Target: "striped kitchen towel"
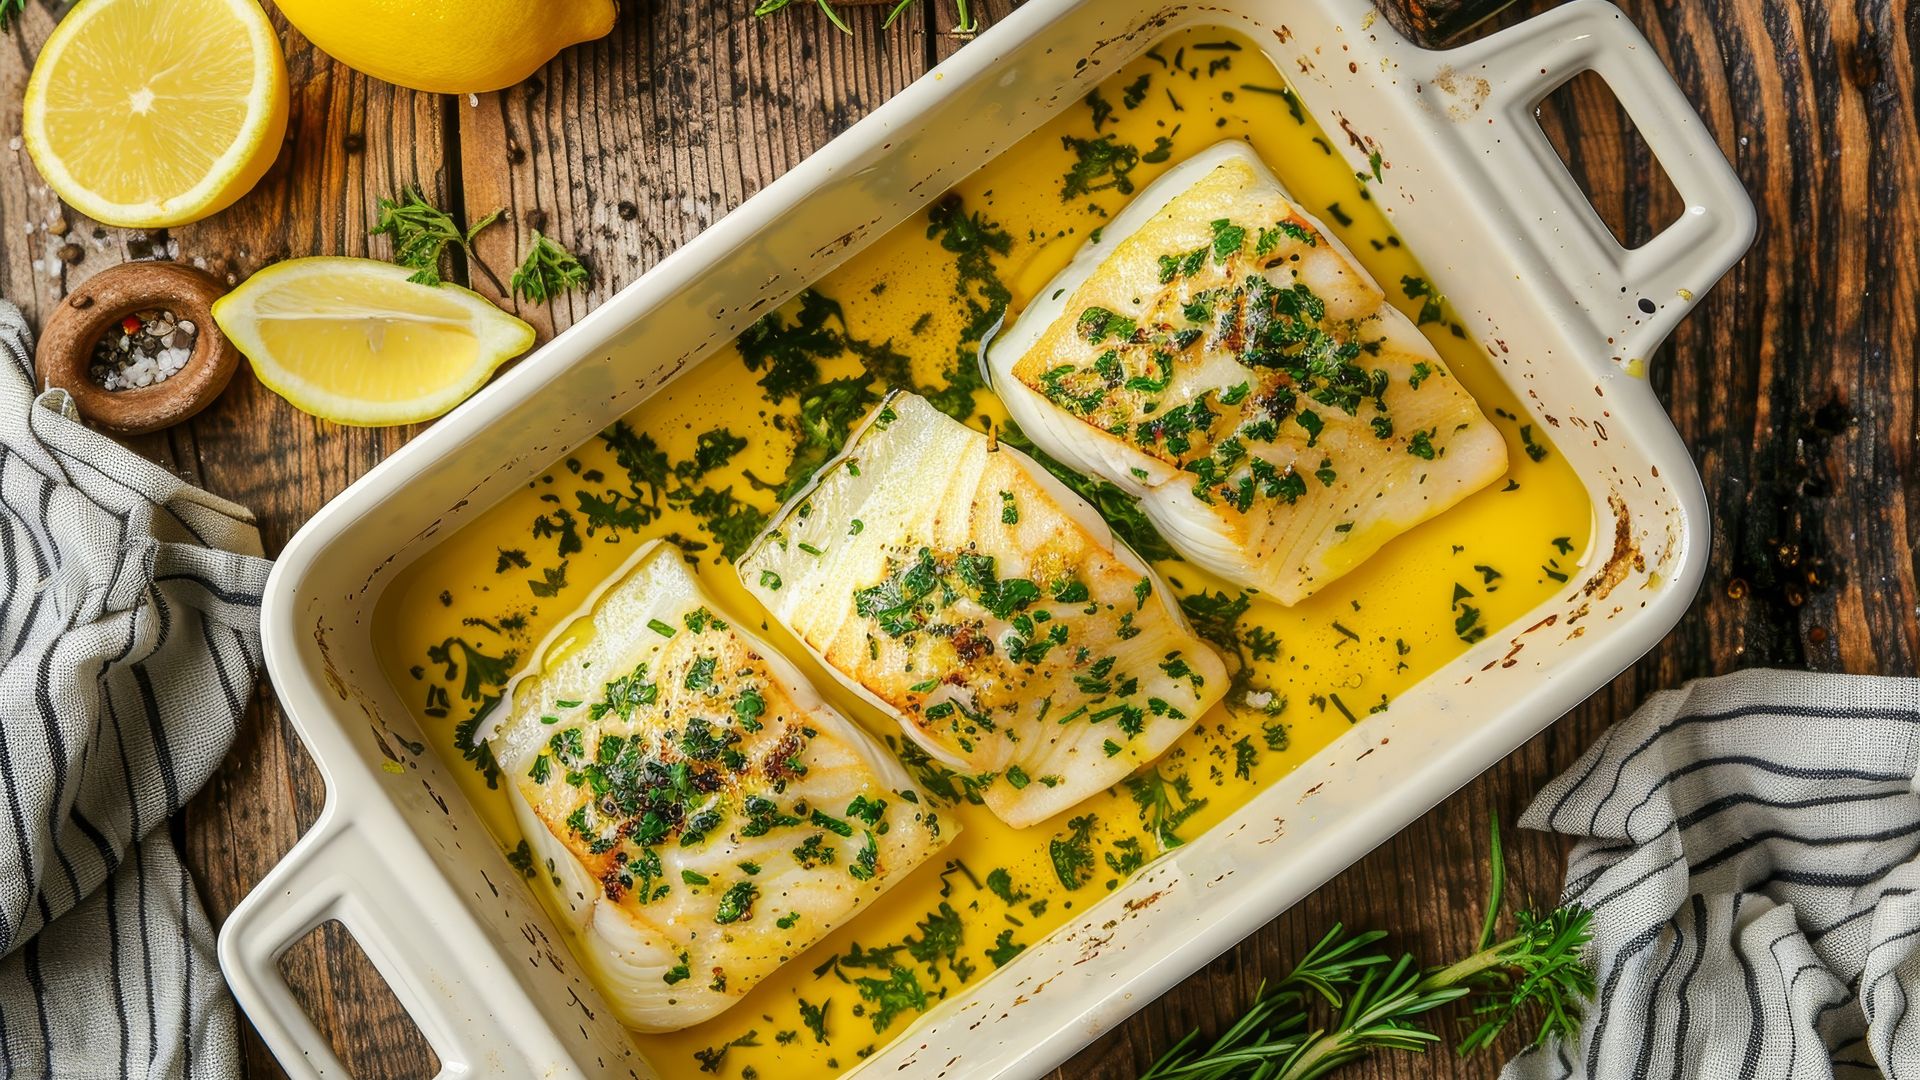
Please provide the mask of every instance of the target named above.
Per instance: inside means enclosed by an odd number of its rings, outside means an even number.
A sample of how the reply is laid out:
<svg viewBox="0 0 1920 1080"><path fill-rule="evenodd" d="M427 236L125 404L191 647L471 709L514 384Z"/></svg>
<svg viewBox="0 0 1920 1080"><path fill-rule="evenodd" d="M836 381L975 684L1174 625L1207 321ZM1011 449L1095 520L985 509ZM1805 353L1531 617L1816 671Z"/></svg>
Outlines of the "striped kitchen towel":
<svg viewBox="0 0 1920 1080"><path fill-rule="evenodd" d="M207 495L74 420L64 391L35 394L28 331L17 309L0 300L0 1074L10 1078L225 1077L240 1075L234 1009L219 973L209 924L177 853L167 822L206 781L231 743L260 669L259 604L269 566L248 511Z"/></svg>
<svg viewBox="0 0 1920 1080"><path fill-rule="evenodd" d="M1509 1080L1648 1078L1655 1080L1823 1080L1830 1077L1920 1079L1920 681L1751 670L1657 695L1542 792L1521 824L1581 838L1569 860L1565 898L1592 908L1598 1000L1587 1012L1578 1045L1554 1042L1520 1057L1503 1074Z"/></svg>

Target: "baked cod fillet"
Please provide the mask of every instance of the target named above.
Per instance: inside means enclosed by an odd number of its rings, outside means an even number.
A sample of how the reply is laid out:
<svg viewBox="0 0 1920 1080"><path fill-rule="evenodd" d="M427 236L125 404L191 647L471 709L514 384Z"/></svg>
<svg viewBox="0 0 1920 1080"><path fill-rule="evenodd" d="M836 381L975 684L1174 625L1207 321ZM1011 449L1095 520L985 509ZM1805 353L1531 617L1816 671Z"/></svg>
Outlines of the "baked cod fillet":
<svg viewBox="0 0 1920 1080"><path fill-rule="evenodd" d="M1287 604L1297 603L1356 566L1396 536L1452 506L1506 472L1505 442L1426 340L1337 239L1294 204L1250 148L1229 141L1205 150L1150 185L1050 284L988 353L994 388L1026 434L1050 455L1132 493L1170 544L1194 563Z"/></svg>
<svg viewBox="0 0 1920 1080"><path fill-rule="evenodd" d="M489 738L534 857L535 874L570 916L583 957L622 1023L645 1032L680 1029L713 1017L937 851L959 827L939 816L893 755L822 700L793 666L712 606L673 545L647 544L575 618L562 626L506 690L512 711Z"/></svg>
<svg viewBox="0 0 1920 1080"><path fill-rule="evenodd" d="M963 773L989 778L983 797L993 813L1016 827L1038 824L1154 760L1228 688L1221 660L1186 625L1175 598L1147 565L1116 539L1095 511L1025 455L947 417L917 396L896 391L883 401L806 491L789 504L737 565L741 578L776 618L853 690L898 720L908 736L939 761Z"/></svg>

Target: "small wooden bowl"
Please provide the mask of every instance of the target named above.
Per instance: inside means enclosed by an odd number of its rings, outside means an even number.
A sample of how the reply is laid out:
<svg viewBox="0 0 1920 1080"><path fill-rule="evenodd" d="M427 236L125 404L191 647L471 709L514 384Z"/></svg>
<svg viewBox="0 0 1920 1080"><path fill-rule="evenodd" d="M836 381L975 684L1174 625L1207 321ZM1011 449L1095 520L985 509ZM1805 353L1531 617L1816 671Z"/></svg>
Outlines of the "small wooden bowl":
<svg viewBox="0 0 1920 1080"><path fill-rule="evenodd" d="M123 435L145 434L183 422L205 408L224 390L238 367L239 353L218 328L210 307L225 291L211 275L187 265L157 261L122 264L88 279L61 303L46 323L35 354L36 375L42 389L58 387L70 393L84 419L101 428ZM90 372L95 345L129 316L149 309L163 309L195 324L196 334L192 355L175 375L150 386L110 391L94 381Z"/></svg>

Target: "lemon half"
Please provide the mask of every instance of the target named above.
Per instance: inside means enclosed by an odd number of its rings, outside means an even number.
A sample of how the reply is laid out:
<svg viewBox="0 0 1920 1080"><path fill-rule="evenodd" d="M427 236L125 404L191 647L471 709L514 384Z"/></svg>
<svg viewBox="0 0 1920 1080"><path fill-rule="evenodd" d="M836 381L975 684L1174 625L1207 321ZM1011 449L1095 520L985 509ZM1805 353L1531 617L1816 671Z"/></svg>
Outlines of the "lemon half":
<svg viewBox="0 0 1920 1080"><path fill-rule="evenodd" d="M411 270L385 263L355 258L317 257L282 262L261 271L212 306L215 320L229 339L248 357L259 380L300 410L351 426L385 426L423 421L445 413L485 384L499 365L527 350L536 337L532 326L501 311L479 294L453 285L427 286L409 282Z"/></svg>
<svg viewBox="0 0 1920 1080"><path fill-rule="evenodd" d="M24 97L24 143L46 181L67 204L103 224L140 228L168 227L198 220L227 207L253 187L270 168L284 138L288 116L288 79L278 40L256 0L81 0L50 35L37 60Z"/></svg>

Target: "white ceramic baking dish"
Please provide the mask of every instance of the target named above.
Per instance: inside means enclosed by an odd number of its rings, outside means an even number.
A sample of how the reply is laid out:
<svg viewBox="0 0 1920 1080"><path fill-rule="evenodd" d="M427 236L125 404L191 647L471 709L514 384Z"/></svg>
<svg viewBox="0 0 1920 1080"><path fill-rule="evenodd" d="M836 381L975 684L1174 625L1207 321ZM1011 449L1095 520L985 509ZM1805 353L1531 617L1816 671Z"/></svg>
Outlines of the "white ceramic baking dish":
<svg viewBox="0 0 1920 1080"><path fill-rule="evenodd" d="M861 1066L875 1076L1036 1077L1307 894L1578 703L1652 646L1679 619L1703 576L1708 521L1696 470L1643 377L1644 359L1750 243L1753 209L1721 154L1647 43L1610 4L1581 0L1454 52L1422 52L1396 35L1363 0L1034 0L686 246L350 488L292 539L273 573L263 614L271 680L329 786L316 826L226 921L219 956L238 999L280 1061L297 1077L347 1075L281 979L278 956L319 923L337 918L353 933L439 1055L445 1077L652 1076L578 971L553 926L462 796L443 762L379 671L369 624L378 598L397 571L785 299L909 216L1176 26L1199 22L1236 28L1265 48L1329 131L1356 131L1366 144L1341 146L1358 170L1373 147L1390 163L1376 196L1508 380L1585 480L1598 513L1593 557L1561 594L1370 717L1227 821L1157 863L1000 971L948 1000ZM1640 248L1619 247L1567 173L1534 120L1539 100L1587 69L1609 83L1685 200L1684 216Z"/></svg>

